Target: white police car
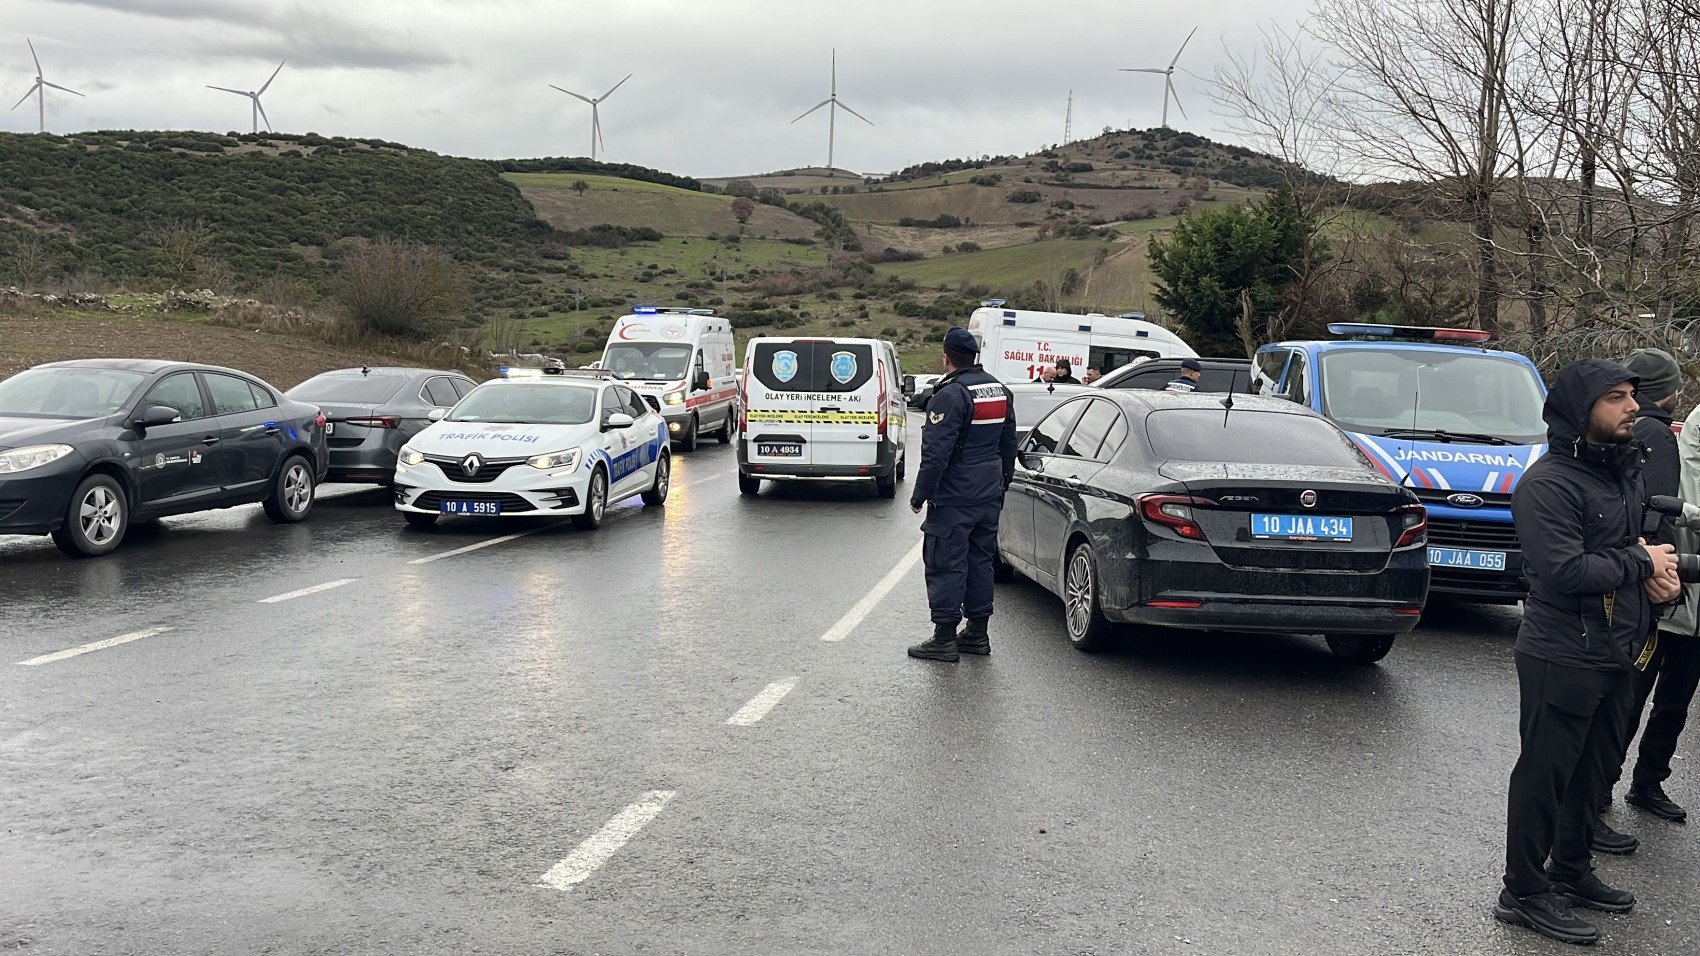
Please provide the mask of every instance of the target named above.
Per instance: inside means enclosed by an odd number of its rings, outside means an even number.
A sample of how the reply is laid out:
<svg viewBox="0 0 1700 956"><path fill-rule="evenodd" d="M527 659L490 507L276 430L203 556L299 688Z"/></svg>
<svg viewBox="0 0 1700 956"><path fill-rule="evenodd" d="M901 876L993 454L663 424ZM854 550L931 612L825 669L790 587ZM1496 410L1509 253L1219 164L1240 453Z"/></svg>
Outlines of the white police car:
<svg viewBox="0 0 1700 956"><path fill-rule="evenodd" d="M506 377L482 384L400 450L394 484L395 506L413 526L428 526L444 515L489 516L571 516L582 530L599 527L610 504L638 494L650 506L664 503L671 477L668 429L660 413L608 372L552 369L505 369Z"/></svg>

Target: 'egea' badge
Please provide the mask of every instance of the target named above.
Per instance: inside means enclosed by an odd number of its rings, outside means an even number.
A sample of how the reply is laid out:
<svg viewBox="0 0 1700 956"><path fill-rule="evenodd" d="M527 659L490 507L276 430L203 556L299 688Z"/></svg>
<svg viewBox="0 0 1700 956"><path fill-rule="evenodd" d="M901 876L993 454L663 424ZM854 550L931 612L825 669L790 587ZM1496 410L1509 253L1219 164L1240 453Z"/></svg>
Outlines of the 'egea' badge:
<svg viewBox="0 0 1700 956"><path fill-rule="evenodd" d="M775 377L782 383L788 383L796 376L798 369L798 355L793 351L783 350L775 353L772 362L772 370Z"/></svg>
<svg viewBox="0 0 1700 956"><path fill-rule="evenodd" d="M856 376L857 368L857 360L853 353L846 351L835 352L831 357L830 372L834 379L841 384L847 384Z"/></svg>

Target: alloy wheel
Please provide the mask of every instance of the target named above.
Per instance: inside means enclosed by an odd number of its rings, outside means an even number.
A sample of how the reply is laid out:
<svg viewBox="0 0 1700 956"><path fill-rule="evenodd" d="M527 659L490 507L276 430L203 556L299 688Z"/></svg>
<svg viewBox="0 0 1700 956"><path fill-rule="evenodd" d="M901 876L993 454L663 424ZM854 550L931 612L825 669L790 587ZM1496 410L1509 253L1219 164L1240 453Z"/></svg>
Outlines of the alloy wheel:
<svg viewBox="0 0 1700 956"><path fill-rule="evenodd" d="M596 521L600 522L605 514L607 491L606 480L599 470L593 477L590 493L590 507Z"/></svg>
<svg viewBox="0 0 1700 956"><path fill-rule="evenodd" d="M655 487L657 497L663 498L667 496L670 486L670 456L663 456L658 460L657 467L658 472Z"/></svg>
<svg viewBox="0 0 1700 956"><path fill-rule="evenodd" d="M297 461L286 471L282 499L291 513L298 514L304 511L311 502L313 490L311 477L304 463Z"/></svg>
<svg viewBox="0 0 1700 956"><path fill-rule="evenodd" d="M1093 575L1087 548L1077 548L1071 559L1066 577L1065 594L1067 624L1071 637L1077 637L1086 633L1090 625L1095 601Z"/></svg>
<svg viewBox="0 0 1700 956"><path fill-rule="evenodd" d="M79 508L79 519L80 529L85 539L92 545L103 546L111 541L118 533L120 504L117 497L109 488L98 486L91 489L84 497Z"/></svg>

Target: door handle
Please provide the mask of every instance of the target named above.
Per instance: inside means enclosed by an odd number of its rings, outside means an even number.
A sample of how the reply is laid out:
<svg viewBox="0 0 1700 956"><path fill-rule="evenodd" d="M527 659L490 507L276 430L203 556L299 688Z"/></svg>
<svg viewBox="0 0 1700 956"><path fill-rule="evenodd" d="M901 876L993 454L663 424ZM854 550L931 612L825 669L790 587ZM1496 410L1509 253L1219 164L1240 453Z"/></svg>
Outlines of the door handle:
<svg viewBox="0 0 1700 956"><path fill-rule="evenodd" d="M280 430L280 426L275 423L267 423L263 429L266 434L277 434Z"/></svg>
<svg viewBox="0 0 1700 956"><path fill-rule="evenodd" d="M201 440L201 444L209 446L217 444L221 439L217 436L206 436Z"/></svg>
<svg viewBox="0 0 1700 956"><path fill-rule="evenodd" d="M1081 486L1083 483L1082 479L1077 476L1071 475L1067 475L1062 478L1063 481L1072 486Z"/></svg>

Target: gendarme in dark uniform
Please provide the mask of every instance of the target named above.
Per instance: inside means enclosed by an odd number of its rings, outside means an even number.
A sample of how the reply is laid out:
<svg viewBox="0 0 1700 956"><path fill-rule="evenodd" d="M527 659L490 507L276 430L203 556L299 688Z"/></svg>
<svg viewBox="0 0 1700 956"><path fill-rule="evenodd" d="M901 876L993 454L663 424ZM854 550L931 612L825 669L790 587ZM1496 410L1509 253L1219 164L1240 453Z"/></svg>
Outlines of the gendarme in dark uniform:
<svg viewBox="0 0 1700 956"><path fill-rule="evenodd" d="M945 376L939 380L926 409L921 458L910 503L917 514L925 507L923 556L934 637L908 649L910 657L956 662L960 652L985 655L990 651L987 624L993 609L993 575L999 518L1006 488L1013 476L1016 447L1015 416L1011 392L977 363L978 344L968 330L952 327L944 338ZM959 638L956 629L965 616L969 623Z"/></svg>

